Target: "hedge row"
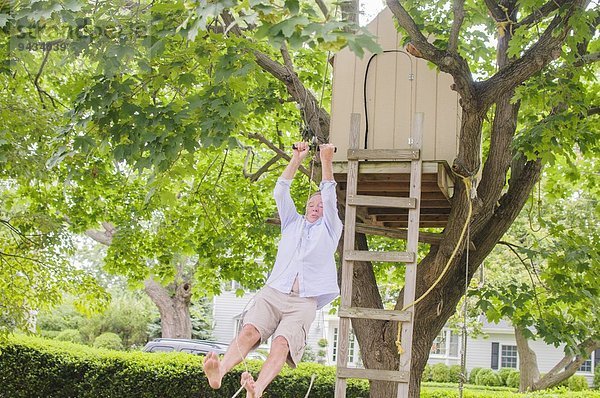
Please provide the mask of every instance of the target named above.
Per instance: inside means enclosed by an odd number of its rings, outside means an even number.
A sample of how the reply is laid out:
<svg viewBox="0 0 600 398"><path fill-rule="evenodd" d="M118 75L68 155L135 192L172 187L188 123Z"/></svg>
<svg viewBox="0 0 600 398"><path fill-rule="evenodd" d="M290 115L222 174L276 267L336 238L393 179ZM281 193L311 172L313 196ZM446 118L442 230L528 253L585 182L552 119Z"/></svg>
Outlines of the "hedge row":
<svg viewBox="0 0 600 398"><path fill-rule="evenodd" d="M216 392L209 387L202 369L202 358L184 353L166 353L120 352L93 348L70 343L20 336L16 336L0 345L0 398L127 398L131 397L142 398L186 398L232 397L240 386L240 377L245 368L239 365L224 378L222 388ZM335 368L306 363L293 370L285 367L266 392L264 398L278 398L306 395L313 372L317 375L310 394L310 398L331 398L334 394ZM349 380L347 397L368 397L368 382L361 380ZM253 375L257 375L262 363L248 360L248 367Z"/></svg>
<svg viewBox="0 0 600 398"><path fill-rule="evenodd" d="M193 398L230 397L238 390L240 377L245 368L240 365L224 378L222 388L216 392L209 387L202 369L202 358L184 353L164 353L120 352L93 348L70 343L14 335L7 341L0 342L0 398L171 398ZM304 363L294 370L285 367L269 387L264 396L270 398L302 397L306 395L312 374L317 375L310 393L310 398L330 398L334 396L335 368L312 363ZM464 391L464 398L508 398L523 397L500 387L482 387L478 389L469 388ZM447 398L458 397L458 390L455 385L426 384L421 391L421 398ZM349 398L369 397L368 382L363 380L349 380L347 394ZM572 398L587 397L600 398L600 392L579 393L559 391L546 393L530 394L525 395L540 398L561 396ZM249 360L248 367L253 375L257 375L262 363Z"/></svg>
<svg viewBox="0 0 600 398"><path fill-rule="evenodd" d="M520 373L517 369L511 368L502 368L497 371L487 368L482 368L476 367L471 370L466 381L472 385L496 387L507 387L511 389L518 389L520 382ZM426 382L449 383L457 383L460 381L461 367L457 365L448 366L442 363L431 365L426 365L422 377L422 381ZM572 391L581 391L589 389L587 381L585 377L580 375L574 375L562 382L560 386L565 387Z"/></svg>

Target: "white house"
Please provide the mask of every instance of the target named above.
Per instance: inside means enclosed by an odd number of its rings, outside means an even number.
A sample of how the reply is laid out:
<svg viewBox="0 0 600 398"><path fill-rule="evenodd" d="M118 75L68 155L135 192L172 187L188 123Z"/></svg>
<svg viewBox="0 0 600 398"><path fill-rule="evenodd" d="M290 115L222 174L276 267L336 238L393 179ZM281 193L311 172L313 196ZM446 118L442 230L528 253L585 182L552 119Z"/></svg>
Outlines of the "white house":
<svg viewBox="0 0 600 398"><path fill-rule="evenodd" d="M475 367L496 369L507 368L519 368L519 358L513 329L508 322L503 321L495 325L484 320L482 331L485 337L467 337L466 367L469 373ZM253 293L247 293L238 298L235 293L237 286L232 287L213 299L213 336L218 341L227 342L231 341L239 329L242 314L253 297ZM322 362L331 366L336 363L337 345L338 317L331 313L331 306L327 306L318 312L309 334L307 344L315 355L322 349L318 344L321 339L327 340L327 355ZM433 343L428 363L443 363L449 365L460 365L461 335L445 327ZM536 352L540 373L549 372L563 357L562 347L557 348L538 341L530 341L530 347ZM600 350L596 350L582 366L577 374L585 376L591 386L595 367L600 366ZM350 335L349 366L362 367L358 345L353 335ZM268 349L268 343L261 348Z"/></svg>

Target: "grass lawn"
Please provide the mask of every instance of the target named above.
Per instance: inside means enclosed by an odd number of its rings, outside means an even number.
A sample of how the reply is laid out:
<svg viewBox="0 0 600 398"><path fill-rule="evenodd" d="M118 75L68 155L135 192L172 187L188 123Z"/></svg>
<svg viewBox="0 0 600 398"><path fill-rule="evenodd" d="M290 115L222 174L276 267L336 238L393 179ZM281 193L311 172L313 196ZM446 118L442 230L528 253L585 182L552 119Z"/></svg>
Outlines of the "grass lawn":
<svg viewBox="0 0 600 398"><path fill-rule="evenodd" d="M600 398L600 391L596 390L590 390L575 392L564 388L560 388L530 393L518 393L516 389L505 387L489 387L476 385L466 384L463 390L463 398L555 398ZM447 398L459 397L459 389L457 384L424 382L422 385L421 392L421 398Z"/></svg>

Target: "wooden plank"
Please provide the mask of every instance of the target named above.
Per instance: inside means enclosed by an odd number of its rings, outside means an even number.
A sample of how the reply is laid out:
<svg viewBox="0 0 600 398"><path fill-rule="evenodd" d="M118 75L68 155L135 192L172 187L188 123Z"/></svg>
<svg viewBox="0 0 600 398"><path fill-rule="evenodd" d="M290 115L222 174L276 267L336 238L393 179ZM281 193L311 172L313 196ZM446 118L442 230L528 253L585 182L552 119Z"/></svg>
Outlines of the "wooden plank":
<svg viewBox="0 0 600 398"><path fill-rule="evenodd" d="M347 155L348 160L363 160L384 161L382 160L391 161L410 161L419 158L420 155L418 150L406 149L349 149Z"/></svg>
<svg viewBox="0 0 600 398"><path fill-rule="evenodd" d="M420 221L420 228L445 228L447 224L447 220L445 221ZM401 228L405 229L408 228L408 221L383 221L379 223L384 227L391 228Z"/></svg>
<svg viewBox="0 0 600 398"><path fill-rule="evenodd" d="M348 189L346 204L353 206L371 206L386 207L409 208L415 208L416 204L415 198L401 198L395 197L373 196L366 196L362 195L350 194Z"/></svg>
<svg viewBox="0 0 600 398"><path fill-rule="evenodd" d="M410 262L414 262L415 258L415 253L405 252L391 251L387 252L369 251L345 250L344 253L344 259L348 261L366 261L389 262L400 262L405 263Z"/></svg>
<svg viewBox="0 0 600 398"><path fill-rule="evenodd" d="M373 60L368 73L374 75L375 81L374 92L368 92L368 96L372 95L374 99L374 104L373 111L369 110L369 136L373 135L373 141L369 140L369 148L395 148L394 136L393 132L397 116L395 111L395 103L402 94L395 92L395 80L398 78L396 74L396 53L387 53L381 52ZM376 18L377 22L377 41L381 46L382 49L395 49L399 46L396 40L396 30L391 18L388 19L381 17ZM405 147L401 143L398 147Z"/></svg>
<svg viewBox="0 0 600 398"><path fill-rule="evenodd" d="M347 317L339 320L338 341L337 366L343 368L347 367L349 348L349 343L350 321ZM353 272L353 261L342 260L341 291L340 296L341 306L351 307ZM355 238L356 206L348 206L348 201L346 198L344 232L344 248L347 250L355 250ZM348 179L347 196L356 194L358 175L358 161L348 161ZM360 114L354 113L351 116L351 126L349 140L349 148L357 148L359 143L360 119ZM345 398L346 394L346 380L342 378L336 378L335 393L335 398Z"/></svg>
<svg viewBox="0 0 600 398"><path fill-rule="evenodd" d="M377 174L369 173L360 173L358 180L359 184L363 182L378 182L401 183L410 183L410 174L404 173L381 173ZM422 179L423 182L432 183L437 183L438 179L437 172L430 174L423 174ZM344 173L338 173L334 174L336 182L346 182L348 176Z"/></svg>
<svg viewBox="0 0 600 398"><path fill-rule="evenodd" d="M405 311L388 310L371 308L353 307L340 307L338 311L338 316L340 317L365 319L410 322L412 313Z"/></svg>
<svg viewBox="0 0 600 398"><path fill-rule="evenodd" d="M393 173L403 174L410 173L410 164L403 162L381 161L374 161L368 162L361 163L360 168L361 174L370 174ZM423 162L423 174L437 174L438 161L430 161L428 162ZM334 173L347 173L348 166L347 162L334 162L333 165Z"/></svg>
<svg viewBox="0 0 600 398"><path fill-rule="evenodd" d="M424 194L421 199L421 208L450 208L450 205L451 206L449 201L445 199L431 199L427 198Z"/></svg>
<svg viewBox="0 0 600 398"><path fill-rule="evenodd" d="M403 371L395 371L375 369L361 369L355 368L337 367L337 377L345 379L349 378L366 379L370 380L389 381L401 383L408 383L409 379L409 372Z"/></svg>
<svg viewBox="0 0 600 398"><path fill-rule="evenodd" d="M423 160L437 160L435 153L435 141L437 106L437 70L432 68L428 65L428 61L421 58L415 58L415 106L414 110L415 114L412 125L411 136L414 135L417 121L416 114L425 112L427 116L427 123L423 124L422 139L420 147Z"/></svg>
<svg viewBox="0 0 600 398"><path fill-rule="evenodd" d="M420 160L411 161L411 189L410 196L416 199L417 206L409 211L408 220L408 228L407 251L416 253L418 249L419 227L420 212L422 161ZM400 355L399 366L400 371L410 372L411 364L413 337L413 322L405 322L400 324L401 328L401 342L403 351ZM405 267L404 306L409 305L415 301L417 272L417 259L412 263L407 263ZM423 135L424 113L416 113L414 127L411 135L413 148L418 149L422 148ZM407 385L399 385L397 397L401 398L408 397L409 390ZM414 314L414 307L409 307L408 311Z"/></svg>
<svg viewBox="0 0 600 398"><path fill-rule="evenodd" d="M367 208L367 215L408 215L409 209L387 208L382 208L371 207ZM448 216L451 210L449 207L443 208L423 208L423 204L421 204L421 208L420 215L444 215Z"/></svg>
<svg viewBox="0 0 600 398"><path fill-rule="evenodd" d="M445 168L443 164L440 163L438 166L438 179L437 184L439 188L439 189L444 195L447 199L450 199L449 188L449 186Z"/></svg>
<svg viewBox="0 0 600 398"><path fill-rule="evenodd" d="M428 136L427 140L435 141L435 155L434 159L444 159L451 163L458 153L458 147L460 132L460 125L456 123L460 116L462 110L459 104L459 94L449 88L455 83L453 77L445 72L437 72L436 80L435 127L435 135ZM428 123L430 119L428 115Z"/></svg>
<svg viewBox="0 0 600 398"><path fill-rule="evenodd" d="M425 221L448 221L448 215L440 215L424 214L420 214L420 220ZM388 222L394 222L398 220L404 221L401 219L402 215L375 215L377 221Z"/></svg>
<svg viewBox="0 0 600 398"><path fill-rule="evenodd" d="M368 225L363 223L356 223L356 232L363 233L369 235L374 235L390 237L390 238L403 239L405 240L407 237L407 230L403 229L381 227L377 226ZM437 245L441 242L442 236L441 234L423 232L419 232L419 242L425 243L433 245Z"/></svg>
<svg viewBox="0 0 600 398"><path fill-rule="evenodd" d="M410 189L409 182L394 183L386 182L365 182L359 182L358 189L359 194L364 191L365 192L399 192L408 194ZM421 185L422 192L441 193L440 197L447 198L440 190L439 185L435 182L426 182ZM339 182L340 188L341 190L345 190L346 184L345 182Z"/></svg>
<svg viewBox="0 0 600 398"><path fill-rule="evenodd" d="M347 48L345 48L335 54L334 59L332 86L330 133L330 142L335 143L338 149L334 156L334 160L346 162L345 156L348 143L348 135L351 128L350 121L350 116L353 107L354 99L355 86L362 85L362 73L357 77L356 72L355 63L358 58Z"/></svg>

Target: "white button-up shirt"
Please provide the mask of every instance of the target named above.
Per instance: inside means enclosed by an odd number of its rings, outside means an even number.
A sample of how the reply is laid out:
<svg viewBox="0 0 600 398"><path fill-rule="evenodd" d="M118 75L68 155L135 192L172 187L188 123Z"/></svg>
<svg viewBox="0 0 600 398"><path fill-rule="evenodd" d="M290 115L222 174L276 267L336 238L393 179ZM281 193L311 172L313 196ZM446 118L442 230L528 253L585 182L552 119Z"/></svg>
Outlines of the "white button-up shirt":
<svg viewBox="0 0 600 398"><path fill-rule="evenodd" d="M280 217L282 233L274 266L272 272L267 281L267 285L284 293L290 293L295 279L299 278L299 297L316 297L318 310L330 302L339 295L339 291L334 254L343 229L343 225L337 212L336 181L322 181L320 185L321 197L323 204L323 217L313 223L308 222L303 215L298 213L290 194L290 187L292 180L287 180L280 177L277 182L274 191L274 196Z"/></svg>

